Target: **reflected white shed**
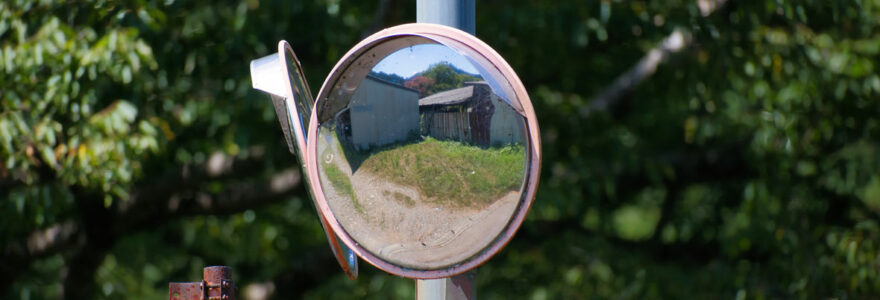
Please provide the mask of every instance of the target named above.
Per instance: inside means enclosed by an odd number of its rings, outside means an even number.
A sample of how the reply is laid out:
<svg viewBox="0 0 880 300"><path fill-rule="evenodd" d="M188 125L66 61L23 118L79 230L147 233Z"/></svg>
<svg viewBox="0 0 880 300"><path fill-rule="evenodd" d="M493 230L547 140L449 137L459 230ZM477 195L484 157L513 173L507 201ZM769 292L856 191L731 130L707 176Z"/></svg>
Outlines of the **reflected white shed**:
<svg viewBox="0 0 880 300"><path fill-rule="evenodd" d="M350 107L351 129L351 141L358 150L365 150L406 140L407 138L418 134L419 122L419 91L372 76L368 75L358 87L351 99Z"/></svg>

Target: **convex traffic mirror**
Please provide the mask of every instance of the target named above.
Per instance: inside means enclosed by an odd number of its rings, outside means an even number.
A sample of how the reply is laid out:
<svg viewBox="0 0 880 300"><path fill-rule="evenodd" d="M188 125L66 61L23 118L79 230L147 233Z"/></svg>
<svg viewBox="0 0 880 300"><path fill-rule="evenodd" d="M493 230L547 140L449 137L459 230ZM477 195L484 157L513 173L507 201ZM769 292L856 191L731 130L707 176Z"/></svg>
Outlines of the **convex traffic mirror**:
<svg viewBox="0 0 880 300"><path fill-rule="evenodd" d="M413 278L439 278L460 274L486 261L508 242L523 220L535 196L541 157L537 120L525 88L508 64L491 48L470 34L446 26L425 24L409 24L386 29L363 40L343 57L330 74L313 102L299 64L286 42L279 43L279 53L251 62L254 87L267 92L272 96L288 146L298 155L333 251L343 268L353 279L357 271L355 254L374 266L393 274Z"/></svg>

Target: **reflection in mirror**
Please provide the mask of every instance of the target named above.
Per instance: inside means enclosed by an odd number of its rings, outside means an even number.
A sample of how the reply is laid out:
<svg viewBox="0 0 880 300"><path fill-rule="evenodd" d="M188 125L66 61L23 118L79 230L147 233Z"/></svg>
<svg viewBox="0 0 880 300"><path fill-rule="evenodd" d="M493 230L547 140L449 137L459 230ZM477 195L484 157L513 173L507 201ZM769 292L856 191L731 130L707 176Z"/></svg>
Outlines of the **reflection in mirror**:
<svg viewBox="0 0 880 300"><path fill-rule="evenodd" d="M445 268L462 262L478 254L491 244L507 226L522 197L528 154L525 120L509 103L518 99L509 99L487 82L507 82L480 72L475 60L449 48L426 40L410 44L377 59L366 55L351 65L370 68L368 72L349 71L347 82L357 82L356 88L336 88L328 93L331 111L319 114L330 116L319 125L317 136L317 157L320 182L329 206L339 223L352 238L366 250L391 263L408 268L426 270Z"/></svg>
<svg viewBox="0 0 880 300"><path fill-rule="evenodd" d="M295 108L295 112L289 107L291 118L300 118L297 120L291 120L300 123L302 137L306 137L307 123L310 117L312 107L314 103L313 99L304 81L303 75L301 74L299 62L297 60L291 49L287 48L284 53L288 71L288 75L290 82L293 95L292 104Z"/></svg>

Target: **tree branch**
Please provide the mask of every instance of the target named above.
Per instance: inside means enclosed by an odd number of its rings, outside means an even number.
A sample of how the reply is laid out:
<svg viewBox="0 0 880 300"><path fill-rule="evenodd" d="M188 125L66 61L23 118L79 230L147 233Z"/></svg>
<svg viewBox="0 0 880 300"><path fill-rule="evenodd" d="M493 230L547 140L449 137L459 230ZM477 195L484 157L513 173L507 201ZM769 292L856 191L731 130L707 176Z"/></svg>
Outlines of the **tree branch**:
<svg viewBox="0 0 880 300"><path fill-rule="evenodd" d="M4 249L4 258L12 257L21 258L28 257L41 258L63 249L62 246L70 244L82 237L79 228L75 222L67 221L62 223L51 226L45 229L35 231L26 238L19 241L8 244Z"/></svg>
<svg viewBox="0 0 880 300"><path fill-rule="evenodd" d="M122 203L123 208L129 203L144 199L167 198L178 192L195 188L207 181L228 179L250 175L264 170L265 157L261 154L252 156L245 159L239 159L220 152L215 152L209 156L208 161L200 165L187 165L168 171L163 175L157 176L160 180L137 185L131 190L132 200Z"/></svg>
<svg viewBox="0 0 880 300"><path fill-rule="evenodd" d="M292 194L305 194L305 187L301 182L301 176L298 170L291 168L256 181L231 181L225 183L225 187L222 191L215 193L204 192L202 187L196 187L187 190L177 191L167 197L159 198L134 197L128 205L120 206L118 213L120 220L118 226L120 232L134 231L158 224L167 220L184 216L216 214L228 214L235 213L263 205L280 201Z"/></svg>
<svg viewBox="0 0 880 300"><path fill-rule="evenodd" d="M132 188L130 200L121 200L106 209L99 197L77 188L74 193L79 209L80 221L69 220L32 233L15 242L9 243L1 249L3 255L0 259L0 291L6 291L20 273L28 269L35 260L75 249L66 272L64 294L75 299L88 298L87 288L81 285L91 283L93 273L119 236L127 235L156 225L171 219L187 216L213 214L229 214L280 201L292 194L305 194L305 188L301 183L301 175L294 167L274 174L250 180L233 180L227 179L262 171L263 162L258 158L236 161L224 156L212 155L206 164L198 167L185 167L160 181ZM206 192L205 184L218 181L224 182L224 188L215 192ZM82 281L83 276L89 277L88 281Z"/></svg>
<svg viewBox="0 0 880 300"><path fill-rule="evenodd" d="M594 95L588 105L580 109L580 113L584 118L597 111L604 111L615 104L625 94L631 91L644 80L654 74L659 65L669 60L671 56L680 52L689 47L692 43L692 37L690 32L683 29L676 29L669 35L660 42L660 44L648 51L648 53L626 72L618 77L608 88ZM721 8L728 0L696 0L702 16L706 17Z"/></svg>
<svg viewBox="0 0 880 300"><path fill-rule="evenodd" d="M595 95L588 105L580 110L580 114L585 117L596 111L604 111L614 104L623 95L633 89L645 79L653 75L660 64L667 61L672 55L681 51L690 45L692 39L690 33L681 29L677 29L668 36L656 47L652 49L634 66L615 80L610 87Z"/></svg>
<svg viewBox="0 0 880 300"><path fill-rule="evenodd" d="M22 271L29 267L34 260L46 257L72 248L81 247L85 242L85 236L75 222L71 221L67 221L60 224L57 224L45 229L35 231L25 238L16 242L8 243L2 250L2 260L0 260L0 291L5 291Z"/></svg>
<svg viewBox="0 0 880 300"><path fill-rule="evenodd" d="M168 203L181 201L180 193L199 189L207 181L223 180L230 177L253 173L262 169L262 155L243 160L234 160L228 156L214 153L206 164L195 167L183 167L176 171L163 176L163 180L136 187L130 192L134 197L118 205L120 213L144 205L140 202L155 204L158 198ZM84 237L81 227L75 221L67 220L44 229L37 230L17 241L9 243L2 248L3 262L22 261L49 256L68 249ZM242 205L253 200L239 192L234 200L231 194L214 195L200 192L200 199L207 200L201 211L190 208L189 214L205 214L212 213L219 209L228 212L234 212L242 209ZM290 192L299 184L300 176L297 171L289 169L271 176L263 183L251 183L251 188L266 188L262 191L277 193ZM238 190L249 188L247 184L235 183L231 185ZM261 203L260 200L252 203ZM0 269L4 264L0 263Z"/></svg>

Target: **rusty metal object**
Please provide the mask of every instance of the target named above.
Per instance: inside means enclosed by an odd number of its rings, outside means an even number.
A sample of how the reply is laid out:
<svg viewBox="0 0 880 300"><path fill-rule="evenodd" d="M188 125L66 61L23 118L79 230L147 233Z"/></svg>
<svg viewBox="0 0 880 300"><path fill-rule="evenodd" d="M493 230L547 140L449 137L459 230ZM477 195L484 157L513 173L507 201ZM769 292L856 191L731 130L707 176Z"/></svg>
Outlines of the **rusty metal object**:
<svg viewBox="0 0 880 300"><path fill-rule="evenodd" d="M226 266L211 266L203 269L205 299L210 300L234 300L233 291L233 284L231 274L231 268Z"/></svg>
<svg viewBox="0 0 880 300"><path fill-rule="evenodd" d="M200 299L202 294L201 283L199 282L170 282L169 285L169 300L179 300Z"/></svg>
<svg viewBox="0 0 880 300"><path fill-rule="evenodd" d="M235 300L235 289L231 274L231 268L226 266L210 266L203 269L203 280L200 282L173 282L169 283L169 300Z"/></svg>

